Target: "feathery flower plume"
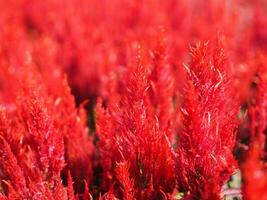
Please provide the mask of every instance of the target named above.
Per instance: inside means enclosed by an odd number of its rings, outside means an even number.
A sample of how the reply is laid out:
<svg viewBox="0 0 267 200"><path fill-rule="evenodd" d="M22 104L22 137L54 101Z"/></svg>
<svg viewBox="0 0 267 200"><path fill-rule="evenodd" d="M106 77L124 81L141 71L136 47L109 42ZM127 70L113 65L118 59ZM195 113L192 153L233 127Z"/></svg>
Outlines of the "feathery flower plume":
<svg viewBox="0 0 267 200"><path fill-rule="evenodd" d="M103 182L108 189L114 183L118 182L123 185L126 183L133 188L129 191L122 187L122 194L123 198L150 199L155 199L162 198L163 194L172 192L175 185L174 166L174 162L172 158L172 152L167 139L167 130L161 130L159 121L153 111L153 106L149 100L148 91L149 87L148 80L148 69L144 62L144 57L141 48L137 56L137 65L129 66L125 75L121 91L121 96L115 101L107 102L107 109L103 108L100 101L97 106L97 133L99 136L99 147L104 174L103 175ZM122 163L128 163L127 170L121 168ZM119 169L125 174L114 176Z"/></svg>
<svg viewBox="0 0 267 200"><path fill-rule="evenodd" d="M236 163L232 153L235 142L235 138L237 125L237 121L236 117L238 112L238 107L231 92L231 79L225 56L224 50L218 41L215 45L204 43L197 44L195 48L191 48L191 54L192 60L189 66L184 65L188 73L188 82L184 92L185 98L185 102L182 109L184 130L178 136L177 167L177 179L180 190L183 191L188 199L220 199L221 186L226 182L233 172L236 167Z"/></svg>

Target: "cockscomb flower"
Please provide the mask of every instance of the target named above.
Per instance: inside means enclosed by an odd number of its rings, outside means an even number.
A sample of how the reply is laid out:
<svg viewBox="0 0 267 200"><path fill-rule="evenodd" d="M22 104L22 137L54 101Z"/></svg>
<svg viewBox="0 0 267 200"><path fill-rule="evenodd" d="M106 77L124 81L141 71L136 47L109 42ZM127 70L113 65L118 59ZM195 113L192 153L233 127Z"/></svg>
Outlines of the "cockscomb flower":
<svg viewBox="0 0 267 200"><path fill-rule="evenodd" d="M237 121L236 117L238 112L238 107L235 102L233 94L231 92L231 79L225 56L224 50L219 42L214 45L206 43L200 43L191 49L191 54L192 60L189 66L184 65L188 73L188 82L184 94L185 102L182 109L183 117L183 131L178 135L177 168L177 179L180 190L185 193L185 198L192 199L220 199L221 186L223 185L234 171L236 164L232 152L235 142L235 134L237 126Z"/></svg>
<svg viewBox="0 0 267 200"><path fill-rule="evenodd" d="M1 192L10 199L67 199L67 191L65 187L62 183L63 179L67 180L67 171L72 172L68 177L74 178L75 193L78 192L82 193L84 189L84 181L90 183L92 176L92 156L94 151L88 131L85 112L82 107L76 110L74 99L70 92L66 79L57 79L58 88L62 88L56 94L49 94L44 81L40 75L33 66L26 67L22 76L15 76L21 80L21 87L18 86L17 101L13 103L15 108L11 109L1 109L1 159L3 159L1 167L2 172ZM17 180L13 170L14 167L19 174ZM16 189L18 183L22 188ZM83 194L89 196L89 192L88 191ZM16 91L11 92L16 93Z"/></svg>
<svg viewBox="0 0 267 200"><path fill-rule="evenodd" d="M150 87L149 91L151 96L150 100L155 111L155 113L159 121L159 125L161 130L165 130L170 129L167 133L169 138L173 139L175 131L178 127L179 120L178 111L178 106L177 100L179 92L175 86L175 80L173 72L172 72L169 59L167 55L168 48L166 43L166 39L164 35L165 33L163 28L161 27L160 34L155 43L156 46L150 53L152 63L151 64L152 68L148 78L149 78ZM182 86L183 75L177 74L181 79L180 83Z"/></svg>
<svg viewBox="0 0 267 200"><path fill-rule="evenodd" d="M82 105L76 110L75 100L71 93L67 82L63 77L62 66L58 65L57 61L58 43L50 35L38 35L31 27L25 26L24 11L21 9L26 1L14 1L10 4L1 1L1 15L0 54L1 63L0 70L0 101L6 108L10 112L17 112L16 99L16 93L20 88L20 81L24 79L24 76L32 76L27 79L39 79L36 84L40 85L44 88L42 92L47 102L46 106L50 116L56 129L60 130L60 134L62 134L64 139L64 156L66 160L66 164L62 173L63 179L66 180L67 176L67 171L70 170L74 183L75 192L82 192L85 179L89 185L92 179L92 157L94 150L91 137L88 130L86 112ZM17 132L21 131L19 126L18 131L14 131L8 136L14 140L12 146L16 146L20 142L20 137ZM15 12L11 15L11 9ZM15 150L19 150L19 146Z"/></svg>
<svg viewBox="0 0 267 200"><path fill-rule="evenodd" d="M2 130L1 135L1 170L3 173L1 174L2 186L4 182L5 184L1 192L9 199L67 199L60 175L65 164L64 157L64 149L63 136L57 128L55 127L53 119L49 113L46 100L42 94L42 89L35 82L28 79L23 83L23 87L16 103L16 110L8 122L9 118L2 114L2 124L6 125L7 130ZM19 142L17 146L12 145L12 141L8 143L9 138L7 132L11 135L13 131L19 131ZM12 123L12 126L8 126L8 123Z"/></svg>
<svg viewBox="0 0 267 200"><path fill-rule="evenodd" d="M243 196L245 200L252 200L257 199L262 200L267 198L266 187L267 189L267 183L266 179L267 175L266 160L266 134L265 132L267 124L267 73L266 66L267 60L265 55L259 55L255 61L257 68L257 77L256 75L257 83L256 88L254 88L254 95L248 107L249 124L250 132L250 147L246 154L246 158L241 165L242 172L244 183L242 187L243 191Z"/></svg>
<svg viewBox="0 0 267 200"><path fill-rule="evenodd" d="M133 200L135 199L134 194L135 193L134 188L134 184L133 179L130 179L129 168L130 170L130 163L129 163L125 161L124 162L118 163L117 162L115 171L120 184L121 184L123 195L123 199L128 200Z"/></svg>
<svg viewBox="0 0 267 200"><path fill-rule="evenodd" d="M267 175L267 170L265 161L263 159L265 140L265 135L262 134L264 133L258 133L253 139L250 146L249 152L246 154L247 158L241 167L242 171L243 183L242 189L243 197L244 200L263 200L267 198L267 193L266 191L267 183L266 179Z"/></svg>
<svg viewBox="0 0 267 200"><path fill-rule="evenodd" d="M89 129L87 126L87 117L86 112L82 105L77 109L76 109L74 97L72 95L69 87L66 78L62 80L61 89L61 93L54 101L51 107L57 128L60 130L64 137L65 151L65 157L67 166L64 174L66 175L66 170L70 170L72 177L74 181L75 191L83 192L84 181L90 184L92 177L92 164L93 160L94 148L92 138L89 134Z"/></svg>
<svg viewBox="0 0 267 200"><path fill-rule="evenodd" d="M118 198L131 199L159 199L163 198L165 193L172 193L175 185L174 164L172 156L172 150L169 144L167 134L167 129L160 129L160 123L154 113L154 109L149 99L148 91L149 87L148 80L148 69L144 62L143 54L139 52L137 58L137 64L128 67L120 89L120 96L113 101L107 103L106 109L101 106L101 100L98 104L97 109L97 124L96 130L99 137L99 147L101 159L101 163L103 168L103 184L107 190L110 186L118 187L116 183L122 184L119 188L122 192L114 191ZM117 175L120 170L123 174ZM127 184L129 188L125 188Z"/></svg>

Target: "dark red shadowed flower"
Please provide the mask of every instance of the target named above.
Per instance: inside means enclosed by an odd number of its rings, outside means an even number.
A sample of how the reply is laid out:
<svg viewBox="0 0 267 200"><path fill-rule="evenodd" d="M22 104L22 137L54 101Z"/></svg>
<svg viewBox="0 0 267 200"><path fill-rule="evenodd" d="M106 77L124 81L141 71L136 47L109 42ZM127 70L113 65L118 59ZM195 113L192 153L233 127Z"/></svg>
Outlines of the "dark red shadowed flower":
<svg viewBox="0 0 267 200"><path fill-rule="evenodd" d="M246 155L246 159L241 165L242 172L244 183L242 187L243 192L243 196L245 200L262 200L267 198L267 194L266 190L267 186L266 176L267 178L266 157L266 133L265 133L267 125L267 74L266 65L267 61L266 56L260 54L254 62L257 67L257 86L255 89L253 99L252 99L248 109L249 118L250 134L250 147Z"/></svg>

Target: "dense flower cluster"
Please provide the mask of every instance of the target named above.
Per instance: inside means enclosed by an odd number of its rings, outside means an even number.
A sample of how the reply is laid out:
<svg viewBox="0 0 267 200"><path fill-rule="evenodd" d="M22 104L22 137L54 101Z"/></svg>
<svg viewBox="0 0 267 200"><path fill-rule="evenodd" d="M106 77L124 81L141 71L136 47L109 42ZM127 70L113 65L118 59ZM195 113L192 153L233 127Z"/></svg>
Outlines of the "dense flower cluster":
<svg viewBox="0 0 267 200"><path fill-rule="evenodd" d="M120 0L0 0L0 200L87 200L91 199L108 200L173 200L177 199L192 200L211 200L228 199L267 200L267 137L267 4L265 0L146 0L142 1ZM235 181L237 174L241 174L241 181Z"/></svg>
<svg viewBox="0 0 267 200"><path fill-rule="evenodd" d="M182 109L184 130L178 135L179 139L178 144L178 182L183 190L189 190L192 197L197 199L201 197L204 199L219 199L219 196L222 184L226 182L229 177L233 172L235 168L235 163L232 151L235 144L237 122L236 118L238 111L238 106L232 91L232 79L229 73L227 73L227 62L224 56L223 48L218 45L211 51L207 43L201 43L191 50L192 58L192 62L189 69L186 65L188 72L188 79L185 91L185 103Z"/></svg>

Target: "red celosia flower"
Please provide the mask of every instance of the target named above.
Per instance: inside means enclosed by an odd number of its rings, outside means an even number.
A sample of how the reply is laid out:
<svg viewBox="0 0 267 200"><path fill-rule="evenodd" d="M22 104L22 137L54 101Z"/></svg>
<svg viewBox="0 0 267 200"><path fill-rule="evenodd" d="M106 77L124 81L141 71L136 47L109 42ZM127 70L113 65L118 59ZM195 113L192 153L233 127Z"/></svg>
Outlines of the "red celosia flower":
<svg viewBox="0 0 267 200"><path fill-rule="evenodd" d="M1 131L1 172L2 170L1 179L4 180L5 185L2 192L10 199L65 199L67 198L64 187L61 180L60 174L65 165L64 158L64 151L63 136L61 132L55 127L53 119L49 113L46 100L42 93L42 88L37 86L37 82L27 80L23 85L23 88L16 104L16 111L12 115L12 121L8 122L7 117L3 113L1 121L6 129ZM13 141L8 142L9 138L7 133L12 134L13 131L19 131L17 140L20 140L17 146L12 145ZM11 125L7 123L12 123L12 127Z"/></svg>
<svg viewBox="0 0 267 200"><path fill-rule="evenodd" d="M85 179L87 183L90 183L92 179L92 158L94 150L92 139L89 135L89 131L87 125L87 120L85 111L82 105L76 110L74 98L71 94L66 79L62 81L61 93L55 100L51 107L54 117L56 126L61 132L64 136L65 150L65 157L67 164L66 169L71 171L72 178L74 179L74 184L76 191L82 192L83 184Z"/></svg>
<svg viewBox="0 0 267 200"><path fill-rule="evenodd" d="M244 182L243 189L243 193L244 199L251 200L257 199L262 200L267 198L266 188L267 186L267 182L265 177L267 176L267 170L265 160L266 159L265 152L266 137L265 132L267 124L267 88L267 72L265 67L267 62L266 56L262 55L258 57L255 63L258 69L257 80L257 87L254 92L254 97L251 102L249 106L250 128L250 137L251 143L250 148L247 154L244 162L241 166Z"/></svg>
<svg viewBox="0 0 267 200"><path fill-rule="evenodd" d="M129 184L133 187L130 191L123 189L122 194L124 198L129 198L134 196L137 199L151 199L160 198L161 194L172 192L175 183L174 176L174 162L172 158L172 151L167 138L167 129L161 130L159 122L153 112L153 107L151 103L147 92L149 88L148 80L147 76L148 70L142 61L141 52L138 55L138 63L133 66L129 66L128 71L123 81L121 96L113 101L107 103L107 109L102 108L100 101L97 107L97 133L99 136L99 146L101 157L101 161L103 168L103 183L106 188L110 187L117 179L120 184ZM123 169L124 175L114 176L114 171L118 171L121 166L120 162L125 163L129 163L129 171Z"/></svg>
<svg viewBox="0 0 267 200"><path fill-rule="evenodd" d="M233 172L236 164L232 152L235 142L235 134L237 123L236 119L238 108L231 93L231 78L229 74L223 48L218 44L213 46L206 43L199 43L196 47L191 49L192 61L189 67L185 66L188 73L188 83L185 92L185 105L182 109L184 125L184 129L179 135L178 144L177 167L177 179L181 190L184 191L189 199L220 199L220 191L222 186Z"/></svg>
<svg viewBox="0 0 267 200"><path fill-rule="evenodd" d="M244 185L242 186L243 192L243 196L245 200L263 200L267 198L267 191L266 193L267 181L266 179L267 175L267 170L266 165L262 159L263 147L265 143L265 139L264 134L263 136L262 133L254 137L254 138L251 144L250 149L247 155L247 158L245 162L242 166L242 173L244 181Z"/></svg>
<svg viewBox="0 0 267 200"><path fill-rule="evenodd" d="M135 193L134 188L134 183L132 179L130 179L129 168L130 170L130 163L129 163L125 161L124 162L118 163L116 165L115 173L116 171L117 178L122 186L123 198L123 199L128 200L133 200L135 199L134 194Z"/></svg>
<svg viewBox="0 0 267 200"><path fill-rule="evenodd" d="M39 74L35 72L34 68L28 67L23 77L22 85L15 105L15 109L8 109L7 112L1 111L1 144L2 159L9 158L11 159L3 160L1 168L3 174L2 178L6 184L3 187L3 192L11 199L15 196L20 199L67 199L66 189L62 184L61 176L64 170L70 170L75 181L76 192L81 191L84 179L90 183L92 176L92 158L93 148L91 139L89 138L85 112L81 107L78 111L75 107L75 103L67 84L66 80L62 80L61 89L58 93L58 97L54 94L49 95L42 79ZM24 180L24 192L14 190L14 184L20 184L20 180ZM17 180L10 169L17 168L22 174L16 177L23 177Z"/></svg>
<svg viewBox="0 0 267 200"><path fill-rule="evenodd" d="M152 61L151 65L153 66L151 72L149 79L151 95L150 99L152 103L155 110L155 113L159 121L159 126L162 131L170 129L166 134L173 134L168 136L172 139L177 128L179 120L178 111L178 103L174 101L177 100L179 91L176 91L175 84L175 80L174 75L171 70L170 61L168 60L167 53L166 39L164 35L165 34L162 29L160 36L156 42L156 46L154 50L150 52L152 57ZM183 76L179 76L181 79L179 84L183 84L182 81Z"/></svg>

